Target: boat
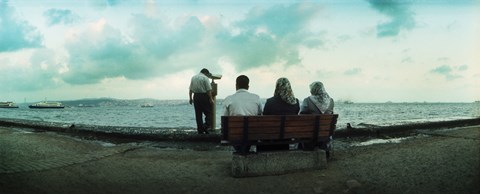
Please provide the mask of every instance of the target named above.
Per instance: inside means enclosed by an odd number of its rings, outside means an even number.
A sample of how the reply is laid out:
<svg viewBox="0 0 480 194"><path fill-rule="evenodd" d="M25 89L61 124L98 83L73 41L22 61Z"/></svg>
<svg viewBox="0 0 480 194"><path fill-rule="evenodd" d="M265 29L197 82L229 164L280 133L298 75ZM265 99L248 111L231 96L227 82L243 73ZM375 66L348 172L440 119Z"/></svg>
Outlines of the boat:
<svg viewBox="0 0 480 194"><path fill-rule="evenodd" d="M46 108L51 109L58 109L65 108L65 107L62 103L58 102L51 102L43 101L45 102L40 102L33 104L29 105L29 108L46 109Z"/></svg>
<svg viewBox="0 0 480 194"><path fill-rule="evenodd" d="M19 108L15 103L8 101L6 102L0 102L0 108Z"/></svg>
<svg viewBox="0 0 480 194"><path fill-rule="evenodd" d="M148 103L146 104L141 105L141 107L146 108L150 108L154 106L155 105L151 104Z"/></svg>

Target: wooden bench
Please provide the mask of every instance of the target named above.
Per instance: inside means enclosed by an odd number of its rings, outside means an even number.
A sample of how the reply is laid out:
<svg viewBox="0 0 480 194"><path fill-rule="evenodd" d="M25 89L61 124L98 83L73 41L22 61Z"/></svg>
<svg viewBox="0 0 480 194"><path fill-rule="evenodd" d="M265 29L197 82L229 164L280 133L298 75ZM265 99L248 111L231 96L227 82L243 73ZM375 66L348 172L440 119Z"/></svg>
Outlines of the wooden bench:
<svg viewBox="0 0 480 194"><path fill-rule="evenodd" d="M249 152L248 148L252 145L269 145L282 144L303 143L305 146L304 150L312 150L319 145L328 143L335 130L338 114L326 114L322 115L275 115L253 116L221 116L221 129L222 135L221 144L239 147L239 154L245 155Z"/></svg>

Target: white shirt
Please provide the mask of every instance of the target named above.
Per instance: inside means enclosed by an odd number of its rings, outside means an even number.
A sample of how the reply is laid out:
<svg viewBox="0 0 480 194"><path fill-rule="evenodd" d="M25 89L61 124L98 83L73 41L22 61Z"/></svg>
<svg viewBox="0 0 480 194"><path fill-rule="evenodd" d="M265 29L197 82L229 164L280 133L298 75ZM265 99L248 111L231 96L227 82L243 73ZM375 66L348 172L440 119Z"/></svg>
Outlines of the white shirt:
<svg viewBox="0 0 480 194"><path fill-rule="evenodd" d="M229 96L224 99L223 104L223 116L238 116L257 115L261 115L262 111L261 103L260 98L257 94L254 94L247 91L249 90L243 89L238 89L235 94Z"/></svg>
<svg viewBox="0 0 480 194"><path fill-rule="evenodd" d="M191 78L191 81L189 89L194 93L206 93L212 89L209 79L209 78L202 73L199 73Z"/></svg>

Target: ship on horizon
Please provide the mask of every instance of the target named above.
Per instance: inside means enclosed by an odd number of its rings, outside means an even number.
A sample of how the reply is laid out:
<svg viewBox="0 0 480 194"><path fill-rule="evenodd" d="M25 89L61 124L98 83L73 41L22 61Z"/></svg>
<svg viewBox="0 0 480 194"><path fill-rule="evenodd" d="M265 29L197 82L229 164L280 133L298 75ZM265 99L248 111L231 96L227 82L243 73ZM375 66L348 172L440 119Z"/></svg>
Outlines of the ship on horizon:
<svg viewBox="0 0 480 194"><path fill-rule="evenodd" d="M53 102L43 101L45 102L40 102L33 104L32 104L28 106L29 108L44 109L61 109L66 107L61 103L59 102Z"/></svg>
<svg viewBox="0 0 480 194"><path fill-rule="evenodd" d="M10 101L5 101L7 102L0 102L0 108L19 108L15 103Z"/></svg>

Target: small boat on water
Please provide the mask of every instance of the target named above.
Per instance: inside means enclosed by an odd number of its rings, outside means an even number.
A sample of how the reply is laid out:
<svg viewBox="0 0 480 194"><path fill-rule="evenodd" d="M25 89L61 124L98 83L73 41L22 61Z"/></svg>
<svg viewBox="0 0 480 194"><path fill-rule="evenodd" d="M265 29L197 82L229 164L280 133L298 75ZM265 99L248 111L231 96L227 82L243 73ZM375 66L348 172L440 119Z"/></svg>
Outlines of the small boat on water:
<svg viewBox="0 0 480 194"><path fill-rule="evenodd" d="M33 104L29 105L29 108L46 109L46 108L51 109L56 109L65 108L65 107L62 103L58 102L51 102L43 101L45 102L40 102Z"/></svg>
<svg viewBox="0 0 480 194"><path fill-rule="evenodd" d="M8 102L0 102L0 108L19 108L15 103L7 101Z"/></svg>
<svg viewBox="0 0 480 194"><path fill-rule="evenodd" d="M143 108L150 108L155 106L152 104L146 103L148 104L144 104L140 106Z"/></svg>

